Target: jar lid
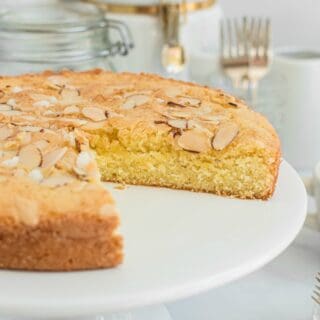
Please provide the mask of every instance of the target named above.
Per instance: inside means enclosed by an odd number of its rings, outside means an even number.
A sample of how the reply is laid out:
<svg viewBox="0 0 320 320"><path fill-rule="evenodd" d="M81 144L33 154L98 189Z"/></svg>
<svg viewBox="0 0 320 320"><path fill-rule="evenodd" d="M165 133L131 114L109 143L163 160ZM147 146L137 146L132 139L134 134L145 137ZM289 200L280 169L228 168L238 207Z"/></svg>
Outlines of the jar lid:
<svg viewBox="0 0 320 320"><path fill-rule="evenodd" d="M94 5L89 3L84 3L80 1L72 1L69 0L65 1L57 1L59 2L44 5L42 4L15 9L2 10L0 14L0 30L10 30L38 32L52 32L56 33L61 32L69 32L83 31L104 22L104 13Z"/></svg>
<svg viewBox="0 0 320 320"><path fill-rule="evenodd" d="M101 2L110 3L110 4L127 5L144 5L142 6L149 5L157 5L161 3L161 0L101 0ZM200 2L204 0L166 0L167 3L178 4L184 2L182 1L191 2Z"/></svg>

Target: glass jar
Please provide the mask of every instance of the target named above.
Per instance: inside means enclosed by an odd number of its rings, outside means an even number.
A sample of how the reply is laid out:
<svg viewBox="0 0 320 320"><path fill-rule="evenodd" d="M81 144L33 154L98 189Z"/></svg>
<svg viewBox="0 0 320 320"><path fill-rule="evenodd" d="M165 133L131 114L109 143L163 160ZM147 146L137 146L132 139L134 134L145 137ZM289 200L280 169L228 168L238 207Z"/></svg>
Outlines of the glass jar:
<svg viewBox="0 0 320 320"><path fill-rule="evenodd" d="M4 10L0 12L0 74L9 75L14 75L29 72L37 72L50 69L57 71L64 68L75 70L84 70L95 68L113 69L110 57L117 55L127 55L132 45L130 34L126 26L121 22L106 19L104 13L93 4L67 0L44 5L30 6Z"/></svg>

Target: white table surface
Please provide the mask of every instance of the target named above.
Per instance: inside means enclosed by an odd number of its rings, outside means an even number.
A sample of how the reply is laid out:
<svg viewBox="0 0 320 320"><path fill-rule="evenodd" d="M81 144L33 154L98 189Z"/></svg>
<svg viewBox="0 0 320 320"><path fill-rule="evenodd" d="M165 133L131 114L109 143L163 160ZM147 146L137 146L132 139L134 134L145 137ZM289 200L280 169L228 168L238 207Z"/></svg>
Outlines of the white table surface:
<svg viewBox="0 0 320 320"><path fill-rule="evenodd" d="M320 271L320 232L315 231L305 226L297 238L289 248L273 261L260 270L240 280L225 286L194 297L166 305L171 316L175 320L211 320L215 319L230 320L301 320L312 319L313 302L310 298L315 283L314 278L317 271Z"/></svg>

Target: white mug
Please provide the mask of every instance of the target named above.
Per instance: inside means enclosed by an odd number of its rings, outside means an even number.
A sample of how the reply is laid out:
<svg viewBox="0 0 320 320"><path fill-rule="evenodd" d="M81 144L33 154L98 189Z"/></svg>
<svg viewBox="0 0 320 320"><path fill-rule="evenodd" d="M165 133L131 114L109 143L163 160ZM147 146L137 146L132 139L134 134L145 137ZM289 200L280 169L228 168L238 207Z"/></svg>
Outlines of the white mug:
<svg viewBox="0 0 320 320"><path fill-rule="evenodd" d="M307 221L307 223L310 226L320 230L320 160L315 167L312 176L306 177L303 178L305 186L307 190L308 195L314 198L316 210L317 211L309 213Z"/></svg>
<svg viewBox="0 0 320 320"><path fill-rule="evenodd" d="M320 50L314 50L292 49L282 49L276 52L271 70L269 83L273 88L274 101L270 107L274 109L273 112L282 116L279 121L278 128L282 143L283 157L287 160L302 174L310 173L315 165L320 159Z"/></svg>

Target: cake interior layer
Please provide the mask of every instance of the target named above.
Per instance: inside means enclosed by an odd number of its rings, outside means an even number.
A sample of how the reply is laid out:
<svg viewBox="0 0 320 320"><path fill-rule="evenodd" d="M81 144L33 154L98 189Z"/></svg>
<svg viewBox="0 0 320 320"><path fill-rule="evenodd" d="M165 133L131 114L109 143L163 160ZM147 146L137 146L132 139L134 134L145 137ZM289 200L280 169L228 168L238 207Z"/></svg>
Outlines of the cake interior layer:
<svg viewBox="0 0 320 320"><path fill-rule="evenodd" d="M139 140L126 144L115 139L111 141L109 136L100 135L95 138L92 144L97 153L97 159L103 180L131 184L148 185L207 192L223 195L228 195L240 198L254 198L267 199L272 193L276 177L276 173L272 171L270 164L270 155L265 149L249 150L244 151L239 148L234 148L220 154L204 153L194 153L182 150L177 150L167 145L157 144L151 137L138 145Z"/></svg>

